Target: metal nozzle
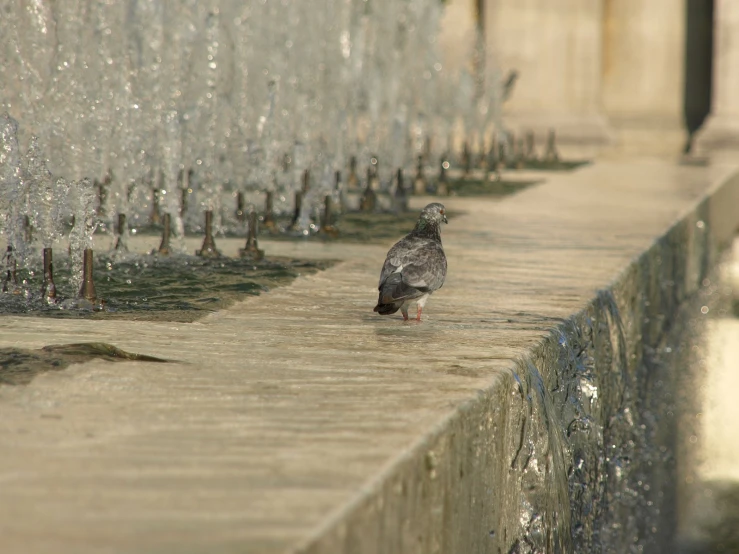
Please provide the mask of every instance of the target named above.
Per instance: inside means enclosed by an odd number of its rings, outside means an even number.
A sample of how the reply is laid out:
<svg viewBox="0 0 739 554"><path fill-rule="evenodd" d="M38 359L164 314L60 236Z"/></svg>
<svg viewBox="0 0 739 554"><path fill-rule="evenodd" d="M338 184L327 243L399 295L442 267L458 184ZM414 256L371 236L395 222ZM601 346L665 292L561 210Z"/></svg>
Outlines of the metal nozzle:
<svg viewBox="0 0 739 554"><path fill-rule="evenodd" d="M554 129L550 129L547 140L546 152L544 158L546 162L552 163L556 163L559 159L559 155L556 146L556 135Z"/></svg>
<svg viewBox="0 0 739 554"><path fill-rule="evenodd" d="M97 212L98 216L103 217L105 214L105 208L107 197L107 192L106 185L110 183L109 179L106 175L106 179L102 182L96 181L97 185L98 197L98 201Z"/></svg>
<svg viewBox="0 0 739 554"><path fill-rule="evenodd" d="M350 168L349 175L347 181L347 188L351 190L357 189L359 186L359 180L356 172L357 166L357 160L356 156L351 156L350 161Z"/></svg>
<svg viewBox="0 0 739 554"><path fill-rule="evenodd" d="M332 199L330 195L326 195L324 198L324 211L322 217L321 225L319 231L322 234L334 237L338 235L338 229L332 225L333 216L332 211Z"/></svg>
<svg viewBox="0 0 739 554"><path fill-rule="evenodd" d="M171 222L171 215L168 213L164 213L162 219L163 228L162 239L157 252L161 255L170 255L170 244Z"/></svg>
<svg viewBox="0 0 739 554"><path fill-rule="evenodd" d="M245 247L239 250L239 255L243 258L247 257L256 260L261 260L264 256L264 251L259 249L258 246L257 234L258 218L256 212L250 211L248 215L248 228L247 239Z"/></svg>
<svg viewBox="0 0 739 554"><path fill-rule="evenodd" d="M373 173L371 167L368 167L367 172L367 185L361 198L360 205L360 211L375 211L377 196L372 186L373 178Z"/></svg>
<svg viewBox="0 0 739 554"><path fill-rule="evenodd" d="M472 161L472 157L470 149L468 142L465 141L463 145L462 160L463 171L465 176L469 175L471 168Z"/></svg>
<svg viewBox="0 0 739 554"><path fill-rule="evenodd" d="M423 170L423 157L419 155L417 159L416 175L413 184L413 193L416 195L422 195L426 194L427 190L427 185ZM400 169L398 170L401 180L402 178L402 171Z"/></svg>
<svg viewBox="0 0 739 554"><path fill-rule="evenodd" d="M310 185L310 172L307 168L303 173L302 190L303 194L307 193L308 190Z"/></svg>
<svg viewBox="0 0 739 554"><path fill-rule="evenodd" d="M263 224L267 229L272 230L276 228L273 211L274 211L273 203L274 205L274 193L271 191L266 191L265 211L263 219Z"/></svg>
<svg viewBox="0 0 739 554"><path fill-rule="evenodd" d="M246 219L246 215L244 207L245 204L244 193L240 191L237 194L237 206L235 214L237 221L243 221Z"/></svg>
<svg viewBox="0 0 739 554"><path fill-rule="evenodd" d="M128 249L126 243L126 214L118 214L117 229L117 237L115 245L115 250L122 251L127 251Z"/></svg>
<svg viewBox="0 0 739 554"><path fill-rule="evenodd" d="M88 248L84 250L83 269L83 281L78 296L92 302L96 301L96 292L93 277L93 250Z"/></svg>
<svg viewBox="0 0 739 554"><path fill-rule="evenodd" d="M5 257L6 275L3 281L2 292L9 292L11 285L14 289L18 287L17 273L17 263L12 246L8 245Z"/></svg>
<svg viewBox="0 0 739 554"><path fill-rule="evenodd" d="M302 208L303 193L300 191L295 192L295 207L293 217L291 223L289 227L291 229L296 229L299 223L300 215Z"/></svg>
<svg viewBox="0 0 739 554"><path fill-rule="evenodd" d="M205 237L201 249L196 251L196 255L203 257L208 257L212 258L221 256L221 253L217 249L213 238L212 231L213 212L209 210L205 212Z"/></svg>
<svg viewBox="0 0 739 554"><path fill-rule="evenodd" d="M26 243L32 242L33 238L33 228L31 224L30 217L26 214L23 219L24 239Z"/></svg>
<svg viewBox="0 0 739 554"><path fill-rule="evenodd" d="M152 209L150 217L150 223L153 225L159 225L161 222L161 218L159 208L159 190L156 188L152 188Z"/></svg>
<svg viewBox="0 0 739 554"><path fill-rule="evenodd" d="M56 303L56 288L53 277L52 248L43 248L43 281L41 289L41 295L43 300L48 303Z"/></svg>

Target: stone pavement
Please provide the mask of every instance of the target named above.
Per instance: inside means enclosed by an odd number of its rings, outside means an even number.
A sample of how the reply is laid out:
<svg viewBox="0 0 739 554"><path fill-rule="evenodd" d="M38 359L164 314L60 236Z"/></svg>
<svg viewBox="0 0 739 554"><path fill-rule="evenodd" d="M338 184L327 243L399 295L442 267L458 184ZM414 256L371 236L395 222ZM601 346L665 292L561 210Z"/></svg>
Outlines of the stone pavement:
<svg viewBox="0 0 739 554"><path fill-rule="evenodd" d="M507 200L445 198L448 209L463 213L442 230L449 263L448 282L428 302L421 325L372 313L380 267L388 246L260 243L268 255L285 254L343 259L342 263L192 323L62 320L16 317L0 318L0 347L39 348L46 345L88 341L104 341L128 351L176 360L169 364L94 361L37 376L28 386L0 386L0 551L4 553L304 552L448 552L456 516L423 484L437 478L438 441L463 454L469 446L461 434L446 436L455 421L475 434L479 424L469 415L483 396L502 404L509 397L513 362L527 355L560 321L583 309L599 289L608 288L630 263L711 190L733 173L733 167L680 167L659 162L602 163L559 176ZM385 499L393 495L419 496L412 506L429 507L431 521L419 529L412 512L395 513ZM465 503L488 502L492 511L517 501L493 485L481 496L457 501L462 518ZM492 548L486 527L466 543L481 552ZM242 242L219 240L219 247L232 255ZM475 473L475 452L469 452L469 468ZM430 199L413 198L415 209ZM400 486L393 476L406 475Z"/></svg>

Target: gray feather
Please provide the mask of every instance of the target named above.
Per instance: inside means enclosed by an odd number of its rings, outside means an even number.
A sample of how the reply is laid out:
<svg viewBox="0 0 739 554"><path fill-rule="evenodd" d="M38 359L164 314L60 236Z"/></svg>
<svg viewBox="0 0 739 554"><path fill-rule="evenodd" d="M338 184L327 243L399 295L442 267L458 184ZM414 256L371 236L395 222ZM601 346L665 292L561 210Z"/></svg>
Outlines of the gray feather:
<svg viewBox="0 0 739 554"><path fill-rule="evenodd" d="M447 220L444 216L444 208L441 204L435 203L425 207L414 230L394 245L389 251L381 272L378 288L380 293L375 311L384 314L394 313L405 303L434 292L443 286L447 270L447 262L440 237L439 223Z"/></svg>

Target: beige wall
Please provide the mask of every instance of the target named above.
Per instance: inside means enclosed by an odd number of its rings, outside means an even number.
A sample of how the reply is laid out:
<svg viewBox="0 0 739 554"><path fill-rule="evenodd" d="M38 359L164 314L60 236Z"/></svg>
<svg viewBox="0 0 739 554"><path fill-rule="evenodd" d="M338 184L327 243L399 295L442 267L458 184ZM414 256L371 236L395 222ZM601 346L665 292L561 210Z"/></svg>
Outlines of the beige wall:
<svg viewBox="0 0 739 554"><path fill-rule="evenodd" d="M600 154L664 156L675 157L680 155L687 139L683 121L684 60L686 0L487 0L485 6L485 27L488 50L503 73L516 68L519 78L510 100L504 107L504 122L514 131L534 129L542 136L548 128L556 128L560 147L564 153L592 155ZM448 55L460 60L469 50L475 15L475 0L455 0L449 3L448 23L457 28L443 30L446 44L456 43ZM722 0L728 4L739 10L739 1Z"/></svg>
<svg viewBox="0 0 739 554"><path fill-rule="evenodd" d="M578 155L679 157L687 143L684 114L686 26L686 0L486 0L484 21L489 57L505 73L514 68L520 74L511 98L504 108L504 124L515 132L533 129L542 137L549 127L556 129L563 154ZM713 91L711 114L694 140L693 153L714 158L737 157L739 151L739 0L715 0ZM445 56L449 63L462 64L472 48L475 20L475 0L452 0L448 4L443 34Z"/></svg>
<svg viewBox="0 0 739 554"><path fill-rule="evenodd" d="M715 24L712 104L711 113L696 137L695 144L696 153L718 160L725 158L736 160L739 155L739 0L716 0L714 16Z"/></svg>
<svg viewBox="0 0 739 554"><path fill-rule="evenodd" d="M685 29L685 0L604 0L603 105L617 136L616 149L622 154L679 155L687 139L683 122L684 59Z"/></svg>
<svg viewBox="0 0 739 554"><path fill-rule="evenodd" d="M533 128L542 139L550 127L557 130L560 148L566 155L568 151L573 155L592 155L611 140L601 103L601 39L602 3L598 0L489 0L486 6L486 29L488 45L504 72L515 68L519 73L519 78L510 100L505 107L505 121L515 132Z"/></svg>
<svg viewBox="0 0 739 554"><path fill-rule="evenodd" d="M456 68L468 64L474 43L476 21L474 0L447 0L440 26L439 40L441 44L441 50L442 63L445 67Z"/></svg>

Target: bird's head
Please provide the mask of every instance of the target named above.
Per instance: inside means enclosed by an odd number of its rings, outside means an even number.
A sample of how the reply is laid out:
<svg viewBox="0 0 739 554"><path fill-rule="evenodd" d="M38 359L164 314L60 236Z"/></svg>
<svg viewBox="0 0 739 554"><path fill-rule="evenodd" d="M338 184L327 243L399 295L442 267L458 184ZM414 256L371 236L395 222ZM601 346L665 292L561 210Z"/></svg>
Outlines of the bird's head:
<svg viewBox="0 0 739 554"><path fill-rule="evenodd" d="M448 223L446 212L444 205L440 203L430 203L421 211L420 220L437 225L438 226L441 222Z"/></svg>

